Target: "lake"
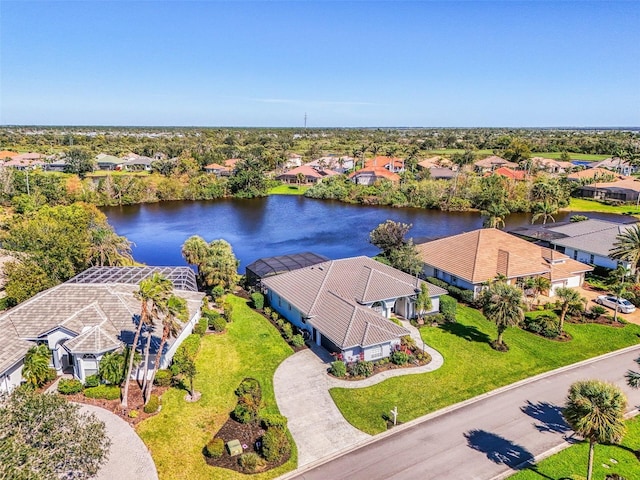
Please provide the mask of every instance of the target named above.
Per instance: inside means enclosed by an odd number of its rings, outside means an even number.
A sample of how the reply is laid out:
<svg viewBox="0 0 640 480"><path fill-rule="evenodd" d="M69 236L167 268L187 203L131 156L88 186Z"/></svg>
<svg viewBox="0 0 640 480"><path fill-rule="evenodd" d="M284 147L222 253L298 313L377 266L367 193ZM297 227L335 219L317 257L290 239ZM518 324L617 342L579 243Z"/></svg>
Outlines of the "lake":
<svg viewBox="0 0 640 480"><path fill-rule="evenodd" d="M354 205L339 202L309 199L301 196L273 195L265 198L251 199L231 199L187 202L183 201L104 208L102 209L119 235L125 236L134 243L133 254L137 261L150 265L184 265L180 247L188 237L198 234L207 241L222 238L229 242L240 262L239 272L244 273L244 267L258 258L309 251L334 259L360 255L374 256L379 250L368 242L369 232L388 219L414 225L408 235L418 242L482 228L482 220L478 212L444 212L437 210ZM506 229L529 224L530 214L512 214L506 221ZM556 221L564 221L577 212L557 214ZM611 218L612 215L589 213L592 218Z"/></svg>

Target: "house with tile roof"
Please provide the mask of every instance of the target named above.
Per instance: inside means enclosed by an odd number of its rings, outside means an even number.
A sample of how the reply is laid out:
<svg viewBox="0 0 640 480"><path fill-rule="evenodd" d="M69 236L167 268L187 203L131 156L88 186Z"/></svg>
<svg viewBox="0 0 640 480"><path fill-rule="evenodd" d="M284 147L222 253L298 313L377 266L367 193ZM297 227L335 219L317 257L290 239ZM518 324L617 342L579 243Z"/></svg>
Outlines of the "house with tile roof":
<svg viewBox="0 0 640 480"><path fill-rule="evenodd" d="M498 167L493 172L494 175L498 175L512 180L521 181L525 180L525 172L511 169L507 167Z"/></svg>
<svg viewBox="0 0 640 480"><path fill-rule="evenodd" d="M624 203L631 202L638 202L640 199L640 182L634 177L621 177L613 181L596 182L579 187L576 191L576 195L583 198L588 198L598 200L606 200Z"/></svg>
<svg viewBox="0 0 640 480"><path fill-rule="evenodd" d="M569 162L552 159L541 157L532 157L531 160L534 166L539 169L547 172L553 174L557 174L566 173L577 167L570 162Z"/></svg>
<svg viewBox="0 0 640 480"><path fill-rule="evenodd" d="M123 166L126 162L126 160L122 158L114 157L116 156L101 153L96 155L95 159L97 167L100 170L112 171L117 170L122 170Z"/></svg>
<svg viewBox="0 0 640 480"><path fill-rule="evenodd" d="M365 161L365 168L382 167L386 169L391 172L398 173L403 172L405 169L404 159L399 158L395 157L381 156L376 156L373 158Z"/></svg>
<svg viewBox="0 0 640 480"><path fill-rule="evenodd" d="M166 343L161 359L161 368L166 368L180 343L190 334L199 317L203 294L197 291L195 274L189 267L93 267L64 283L40 293L0 315L0 392L9 391L22 382L22 368L27 350L37 344L47 344L51 352L52 367L59 373L70 373L83 382L87 376L97 373L99 363L104 354L120 349L123 345L131 345L139 319L140 303L135 297L139 281L157 272L162 274L172 282L174 287L173 293L186 300L189 320L182 324L179 335ZM151 336L152 361L160 344L162 327L159 323L151 330L145 334ZM141 335L138 347L142 347L146 342L146 335ZM133 376L138 376L145 371L140 366Z"/></svg>
<svg viewBox="0 0 640 480"><path fill-rule="evenodd" d="M636 219L629 223L619 223L596 219L590 219L585 221L575 222L565 222L542 225L534 225L516 228L510 232L516 235L537 242L543 246L547 246L580 262L611 269L615 269L619 264L628 269L630 266L628 262L618 261L610 258L609 255L617 236L636 224Z"/></svg>
<svg viewBox="0 0 640 480"><path fill-rule="evenodd" d="M328 169L316 168L306 165L302 165L277 176L276 179L289 184L298 184L298 175L301 174L303 178L301 183L308 184L313 184L318 183L327 177L339 175L339 173Z"/></svg>
<svg viewBox="0 0 640 480"><path fill-rule="evenodd" d="M331 155L323 156L305 164L306 165L314 168L327 169L340 173L344 173L354 167L355 159L349 156L342 156L330 154Z"/></svg>
<svg viewBox="0 0 640 480"><path fill-rule="evenodd" d="M13 151L4 150L0 151L0 161L10 160L11 159L19 155L19 153Z"/></svg>
<svg viewBox="0 0 640 480"><path fill-rule="evenodd" d="M205 172L211 174L218 176L218 177L223 176L229 176L231 173L231 168L215 163L211 163L204 167Z"/></svg>
<svg viewBox="0 0 640 480"><path fill-rule="evenodd" d="M498 276L504 276L510 284L522 285L530 277L544 276L551 281L549 296L553 296L557 287L577 287L582 285L585 272L592 271L593 267L577 261L560 252L531 243L523 239L497 229L480 229L416 245L419 257L424 265L424 275L437 278L457 287L473 291L477 297L486 283Z"/></svg>
<svg viewBox="0 0 640 480"><path fill-rule="evenodd" d="M421 288L422 280L366 257L362 256L329 261L275 275L262 279L262 285L271 307L301 331L307 332L312 340L332 352L341 354L346 362L362 359L369 361L389 356L400 342L401 337L409 334L408 330L392 322L389 318L393 314L409 318L416 317L415 300ZM439 310L439 297L447 292L439 287L427 283L432 301L432 313Z"/></svg>
<svg viewBox="0 0 640 480"><path fill-rule="evenodd" d="M514 163L495 155L476 161L474 164L475 169L478 173L482 173L491 172L496 169L500 167L507 167L513 169L518 168L518 164Z"/></svg>
<svg viewBox="0 0 640 480"><path fill-rule="evenodd" d="M614 172L620 175L627 176L631 175L637 171L637 167L626 161L618 157L612 157L599 161L593 162L588 165L589 168L603 168Z"/></svg>
<svg viewBox="0 0 640 480"><path fill-rule="evenodd" d="M381 166L376 166L374 167L366 167L349 174L349 179L357 184L366 185L372 185L381 180L387 180L396 183L400 181L400 176L396 173L394 173Z"/></svg>
<svg viewBox="0 0 640 480"><path fill-rule="evenodd" d="M609 170L602 168L591 168L574 172L567 175L567 180L574 182L587 183L592 183L597 181L608 182L622 177Z"/></svg>

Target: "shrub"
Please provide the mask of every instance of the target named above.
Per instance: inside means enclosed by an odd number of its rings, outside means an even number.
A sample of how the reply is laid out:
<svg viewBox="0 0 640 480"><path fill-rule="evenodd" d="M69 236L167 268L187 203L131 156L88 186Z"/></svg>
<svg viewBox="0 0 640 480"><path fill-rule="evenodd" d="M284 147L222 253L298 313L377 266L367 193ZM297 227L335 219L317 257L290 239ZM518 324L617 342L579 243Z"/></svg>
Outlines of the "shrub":
<svg viewBox="0 0 640 480"><path fill-rule="evenodd" d="M228 323L232 323L233 311L233 304L229 303L230 302L225 302L223 306L223 313L224 317Z"/></svg>
<svg viewBox="0 0 640 480"><path fill-rule="evenodd" d="M428 283L430 283L433 285L446 289L449 287L449 284L441 280L434 277L427 277L426 279Z"/></svg>
<svg viewBox="0 0 640 480"><path fill-rule="evenodd" d="M559 326L559 322L555 314L550 314L549 312L528 312L525 316L523 324L523 328L528 331L539 334L548 338L556 338L560 333Z"/></svg>
<svg viewBox="0 0 640 480"><path fill-rule="evenodd" d="M394 351L390 356L390 361L395 364L398 365L405 365L409 360L409 356L410 355L405 352L401 351L397 350L399 351Z"/></svg>
<svg viewBox="0 0 640 480"><path fill-rule="evenodd" d="M346 366L344 362L342 361L334 361L331 365L329 372L334 376L340 378L345 376L347 372Z"/></svg>
<svg viewBox="0 0 640 480"><path fill-rule="evenodd" d="M207 318L203 316L198 321L194 328L194 334L196 334L203 337L206 332L208 325L208 320Z"/></svg>
<svg viewBox="0 0 640 480"><path fill-rule="evenodd" d="M435 323L439 325L443 325L443 324L447 323L447 321L445 317L442 313L434 313L436 314L431 314L426 317L426 321L431 323Z"/></svg>
<svg viewBox="0 0 640 480"><path fill-rule="evenodd" d="M255 473L256 471L264 466L264 460L257 454L253 452L249 452L241 455L238 460L238 462L243 471L247 473Z"/></svg>
<svg viewBox="0 0 640 480"><path fill-rule="evenodd" d="M456 320L457 301L453 297L446 295L442 295L440 298L440 311L443 315L446 321L451 322L455 322Z"/></svg>
<svg viewBox="0 0 640 480"><path fill-rule="evenodd" d="M58 386L58 392L64 395L69 395L81 392L83 389L83 385L81 381L76 379L66 379L64 378L59 381Z"/></svg>
<svg viewBox="0 0 640 480"><path fill-rule="evenodd" d="M304 346L305 342L303 336L300 334L295 334L291 339L291 344L295 347L300 347Z"/></svg>
<svg viewBox="0 0 640 480"><path fill-rule="evenodd" d="M431 361L431 356L429 353L421 351L417 351L414 355L416 360L422 362L427 362L427 363Z"/></svg>
<svg viewBox="0 0 640 480"><path fill-rule="evenodd" d="M137 418L139 414L140 413L136 410L131 410L130 412L129 410L128 417L131 418Z"/></svg>
<svg viewBox="0 0 640 480"><path fill-rule="evenodd" d="M447 288L451 296L460 301L467 304L472 305L475 303L474 295L473 291L459 288L454 286L448 286Z"/></svg>
<svg viewBox="0 0 640 480"><path fill-rule="evenodd" d="M263 309L264 305L264 295L259 292L255 292L251 294L251 297L254 309L260 310Z"/></svg>
<svg viewBox="0 0 640 480"><path fill-rule="evenodd" d="M281 428L269 428L262 437L261 453L266 460L270 462L276 462L280 461L291 453L291 445L285 430Z"/></svg>
<svg viewBox="0 0 640 480"><path fill-rule="evenodd" d="M85 378L85 381L84 386L89 388L93 387L97 387L100 383L100 378L96 375L90 375Z"/></svg>
<svg viewBox="0 0 640 480"><path fill-rule="evenodd" d="M293 334L293 329L291 324L287 322L282 326L282 333L284 338L288 341L292 338Z"/></svg>
<svg viewBox="0 0 640 480"><path fill-rule="evenodd" d="M268 429L273 427L276 428L286 429L288 420L285 416L278 414L264 414L261 418L261 423L264 429Z"/></svg>
<svg viewBox="0 0 640 480"><path fill-rule="evenodd" d="M359 360L350 366L350 371L351 375L358 377L370 377L373 373L373 362Z"/></svg>
<svg viewBox="0 0 640 480"><path fill-rule="evenodd" d="M275 322L277 322L278 321L280 317L278 312L277 311L273 311L271 314L271 319Z"/></svg>
<svg viewBox="0 0 640 480"><path fill-rule="evenodd" d="M167 387L171 385L172 378L172 374L170 370L165 369L158 370L154 379L154 384L163 387Z"/></svg>
<svg viewBox="0 0 640 480"><path fill-rule="evenodd" d="M227 322L226 321L223 317L219 316L218 316L210 320L210 326L214 331L219 332L224 332L226 329Z"/></svg>
<svg viewBox="0 0 640 480"><path fill-rule="evenodd" d="M402 324L400 320L398 318L394 317L390 317L389 320L397 325L402 326Z"/></svg>
<svg viewBox="0 0 640 480"><path fill-rule="evenodd" d="M285 322L284 320L280 318L276 318L275 321L276 324L281 330L285 324Z"/></svg>
<svg viewBox="0 0 640 480"><path fill-rule="evenodd" d="M89 398L100 399L113 400L120 399L120 390L119 386L115 385L101 385L93 387L84 389L84 395Z"/></svg>
<svg viewBox="0 0 640 480"><path fill-rule="evenodd" d="M271 318L272 309L269 307L264 307L263 312L266 317Z"/></svg>
<svg viewBox="0 0 640 480"><path fill-rule="evenodd" d="M51 382L57 379L57 372L55 368L49 368L45 380L47 382Z"/></svg>
<svg viewBox="0 0 640 480"><path fill-rule="evenodd" d="M209 441L205 447L205 455L211 458L216 459L222 457L224 452L225 444L223 439L219 438L214 438Z"/></svg>
<svg viewBox="0 0 640 480"><path fill-rule="evenodd" d="M157 412L159 408L160 404L159 398L156 394L152 394L149 399L149 400L143 409L145 413L149 414Z"/></svg>
<svg viewBox="0 0 640 480"><path fill-rule="evenodd" d="M236 396L241 397L249 395L258 400L262 399L261 398L261 387L259 381L253 378L246 377L248 378L243 379L235 391Z"/></svg>
<svg viewBox="0 0 640 480"><path fill-rule="evenodd" d="M240 423L245 424L250 423L256 419L255 413L243 402L239 402L236 406L232 413L233 418Z"/></svg>
<svg viewBox="0 0 640 480"><path fill-rule="evenodd" d="M605 314L607 312L606 308L600 305L595 305L591 307L590 311L591 317L596 318L600 316Z"/></svg>
<svg viewBox="0 0 640 480"><path fill-rule="evenodd" d="M211 294L214 300L216 301L223 296L225 292L223 287L219 285L217 285L211 290Z"/></svg>
<svg viewBox="0 0 640 480"><path fill-rule="evenodd" d="M406 335L402 337L401 338L401 345L402 345L411 350L415 350L417 348L416 343L416 342L410 335Z"/></svg>

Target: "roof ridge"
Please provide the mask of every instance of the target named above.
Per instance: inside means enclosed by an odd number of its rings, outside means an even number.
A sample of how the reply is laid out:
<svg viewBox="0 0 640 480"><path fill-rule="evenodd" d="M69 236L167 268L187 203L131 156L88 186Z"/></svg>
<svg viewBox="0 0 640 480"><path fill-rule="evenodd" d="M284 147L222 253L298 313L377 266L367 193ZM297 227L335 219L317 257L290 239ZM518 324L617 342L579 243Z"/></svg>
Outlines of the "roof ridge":
<svg viewBox="0 0 640 480"><path fill-rule="evenodd" d="M476 236L476 244L475 249L474 260L472 264L471 278L472 282L475 278L475 273L477 265L478 253L479 246L480 242L481 232L485 230L484 229L480 229L476 231L477 235Z"/></svg>
<svg viewBox="0 0 640 480"><path fill-rule="evenodd" d="M318 302L322 292L324 291L324 287L329 277L334 264L333 261L329 261L329 266L320 286L317 291L316 296L309 309L309 315L314 311L315 307ZM320 265L322 264L317 264Z"/></svg>
<svg viewBox="0 0 640 480"><path fill-rule="evenodd" d="M350 304L345 300L341 298L336 294L332 292L329 292L333 295L339 299L344 301L348 305L352 308L352 312L350 318L349 318L347 327L341 343L345 344L346 340L349 336L351 330L354 323L355 317L358 311L358 307L356 305Z"/></svg>

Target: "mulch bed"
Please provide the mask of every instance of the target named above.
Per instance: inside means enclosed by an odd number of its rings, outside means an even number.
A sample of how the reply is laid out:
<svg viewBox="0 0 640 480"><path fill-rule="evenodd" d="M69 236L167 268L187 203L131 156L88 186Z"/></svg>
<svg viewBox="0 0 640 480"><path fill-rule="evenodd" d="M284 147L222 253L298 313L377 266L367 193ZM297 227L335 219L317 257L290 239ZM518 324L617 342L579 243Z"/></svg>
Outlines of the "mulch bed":
<svg viewBox="0 0 640 480"><path fill-rule="evenodd" d="M583 317L574 318L572 317L567 317L566 321L575 324L598 324L603 325L620 328L625 326L625 323L618 321L613 321L612 317L605 315L601 315L595 319Z"/></svg>
<svg viewBox="0 0 640 480"><path fill-rule="evenodd" d="M69 401L101 407L115 414L133 426L154 415L157 413L148 414L143 411L144 403L141 389L137 382L131 381L129 389L128 408L121 407L120 400L115 400L95 399L86 397L81 393L65 396ZM164 387L154 386L153 393L160 397L169 387ZM128 413L134 410L138 412L137 417L131 418Z"/></svg>
<svg viewBox="0 0 640 480"><path fill-rule="evenodd" d="M242 445L247 447L243 453L253 452L259 454L259 449L257 445L265 431L258 423L252 423L242 424L230 417L220 430L216 433L215 438L221 438L226 443L232 440L239 440ZM239 456L230 456L226 448L223 454L219 459L214 459L204 456L208 465L233 470L239 472L243 472L238 463ZM278 462L264 462L267 464L261 471L270 470L288 462L290 455Z"/></svg>
<svg viewBox="0 0 640 480"><path fill-rule="evenodd" d="M404 365L398 365L391 362L386 363L382 365L375 365L374 363L373 373L370 377L356 376L351 376L348 374L343 377L336 377L327 370L327 374L331 376L340 380L354 381L358 381L366 378L370 378L374 376L379 373L390 370L400 369L404 369L417 367L425 365L431 362L431 357L429 356L428 358L422 361L416 361L410 362Z"/></svg>

